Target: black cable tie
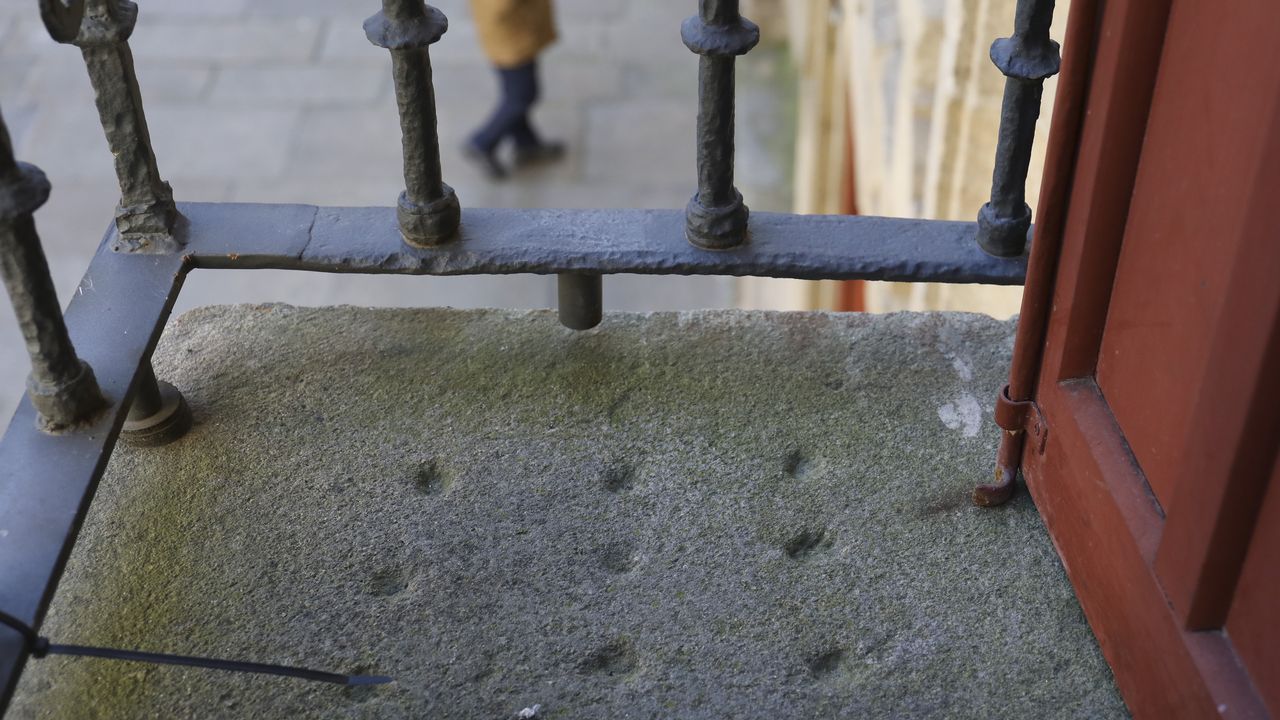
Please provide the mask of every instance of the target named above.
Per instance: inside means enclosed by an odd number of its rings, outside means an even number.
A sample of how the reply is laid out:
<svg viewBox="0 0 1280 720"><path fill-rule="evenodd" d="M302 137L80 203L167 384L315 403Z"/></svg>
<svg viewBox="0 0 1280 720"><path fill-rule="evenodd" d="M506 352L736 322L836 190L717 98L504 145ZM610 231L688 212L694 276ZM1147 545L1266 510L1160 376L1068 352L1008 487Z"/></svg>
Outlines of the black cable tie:
<svg viewBox="0 0 1280 720"><path fill-rule="evenodd" d="M0 623L9 626L21 634L30 653L37 658L52 654L193 667L208 669L292 677L312 681L324 682L347 686L361 686L378 685L393 682L392 677L373 675L346 675L290 666L170 654L66 644L52 644L28 625L7 613L0 611Z"/></svg>

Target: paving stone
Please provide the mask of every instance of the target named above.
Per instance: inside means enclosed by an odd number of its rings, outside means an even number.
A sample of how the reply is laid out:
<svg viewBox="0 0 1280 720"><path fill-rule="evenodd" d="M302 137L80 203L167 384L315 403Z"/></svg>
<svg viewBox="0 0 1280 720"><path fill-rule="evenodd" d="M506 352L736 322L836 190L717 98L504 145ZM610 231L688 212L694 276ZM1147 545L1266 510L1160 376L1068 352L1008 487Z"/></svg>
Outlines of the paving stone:
<svg viewBox="0 0 1280 720"><path fill-rule="evenodd" d="M244 13L246 9L261 4L275 4L278 0L147 0L139 3L140 8L139 12L140 22L156 18L234 18Z"/></svg>
<svg viewBox="0 0 1280 720"><path fill-rule="evenodd" d="M146 106L155 101L192 101L200 99L207 94L214 72L213 64L192 61L178 62L135 62L140 89ZM79 52L66 52L53 55L36 64L23 88L23 96L41 103L47 98L57 102L60 97L71 96L88 100L92 108L92 91L82 56Z"/></svg>
<svg viewBox="0 0 1280 720"><path fill-rule="evenodd" d="M51 39L39 18L38 5L30 2L24 9L28 11L14 15L8 32L0 46L0 57L41 57L44 53L69 52L78 56L78 51L60 45Z"/></svg>
<svg viewBox="0 0 1280 720"><path fill-rule="evenodd" d="M348 105L367 106L384 96L384 90L389 84L389 68L384 68L382 63L357 64L347 63L276 63L268 65L234 66L223 68L217 76L210 95L210 102L214 104L257 107L268 106L295 107L299 105L314 106ZM388 66L390 58L381 58Z"/></svg>
<svg viewBox="0 0 1280 720"><path fill-rule="evenodd" d="M621 22L629 5L636 4L627 0L556 0L555 6L557 15L560 19L569 21L582 20L608 21Z"/></svg>
<svg viewBox="0 0 1280 720"><path fill-rule="evenodd" d="M696 178L695 142L696 110L683 102L635 98L620 101L597 103L589 108L587 120L586 178L604 183L621 171L632 175L634 184L642 184L645 179L672 178Z"/></svg>
<svg viewBox="0 0 1280 720"><path fill-rule="evenodd" d="M289 166L293 177L300 181L306 178L327 184L338 192L366 182L376 182L387 177L402 178L401 133L394 100L386 97L383 102L361 108L331 108L315 109L303 114L290 142Z"/></svg>
<svg viewBox="0 0 1280 720"><path fill-rule="evenodd" d="M272 109L252 108L218 109L201 106L156 103L148 106L148 117L153 143L161 169L180 168L184 174L199 177L225 179L252 179L278 177L286 173L287 141L297 126L301 111L297 109Z"/></svg>
<svg viewBox="0 0 1280 720"><path fill-rule="evenodd" d="M373 14L381 8L380 2L368 0L255 0L247 5L247 14L251 16L292 17L328 17L361 20Z"/></svg>
<svg viewBox="0 0 1280 720"><path fill-rule="evenodd" d="M557 52L550 54L541 67L544 92L549 99L584 101L624 97L623 78L623 65L606 58L586 59Z"/></svg>
<svg viewBox="0 0 1280 720"><path fill-rule="evenodd" d="M86 92L57 98L42 98L37 106L35 119L20 143L15 144L15 153L19 159L39 166L56 186L61 181L90 179L108 181L115 178L113 162L91 95L87 89L87 76L84 80Z"/></svg>
<svg viewBox="0 0 1280 720"><path fill-rule="evenodd" d="M312 57L318 45L322 24L313 18L282 19L258 18L251 21L211 21L199 19L180 21L165 19L148 23L140 22L130 41L134 56L141 60L185 60L198 59L230 64L263 62L302 61Z"/></svg>
<svg viewBox="0 0 1280 720"><path fill-rule="evenodd" d="M183 388L197 418L191 434L168 448L116 450L43 628L55 640L275 662L392 676L392 685L354 689L271 677L54 656L29 663L11 717L508 718L537 703L546 718L1124 718L1124 706L1035 508L1025 493L1001 509L977 509L968 498L974 482L988 477L999 437L989 402L1007 373L1014 324L965 314L836 315L723 312L612 314L593 332L572 333L545 311L361 310L252 306L203 309L172 322L154 361L158 373ZM954 407L961 403L975 412L954 423Z"/></svg>

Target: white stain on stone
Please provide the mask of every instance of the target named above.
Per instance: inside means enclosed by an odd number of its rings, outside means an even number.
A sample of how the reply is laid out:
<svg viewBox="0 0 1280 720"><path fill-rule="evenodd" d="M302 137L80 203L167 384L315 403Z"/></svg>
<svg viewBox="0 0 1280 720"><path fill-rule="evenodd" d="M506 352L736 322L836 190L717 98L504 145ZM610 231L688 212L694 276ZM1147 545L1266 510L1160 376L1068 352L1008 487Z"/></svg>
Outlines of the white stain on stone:
<svg viewBox="0 0 1280 720"><path fill-rule="evenodd" d="M947 403L938 408L938 415L940 419L949 429L961 431L965 437L975 437L980 432L982 424L982 409L977 399L971 393L963 392L952 402Z"/></svg>
<svg viewBox="0 0 1280 720"><path fill-rule="evenodd" d="M951 360L953 368L961 380L965 382L973 381L973 373L971 365L963 359L957 356L953 356Z"/></svg>

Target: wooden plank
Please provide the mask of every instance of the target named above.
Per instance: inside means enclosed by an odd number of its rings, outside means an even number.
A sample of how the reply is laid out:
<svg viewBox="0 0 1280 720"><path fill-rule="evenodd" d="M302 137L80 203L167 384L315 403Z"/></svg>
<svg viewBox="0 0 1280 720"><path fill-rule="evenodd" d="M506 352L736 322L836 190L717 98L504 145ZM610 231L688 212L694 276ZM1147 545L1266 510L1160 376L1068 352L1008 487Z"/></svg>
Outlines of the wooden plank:
<svg viewBox="0 0 1280 720"><path fill-rule="evenodd" d="M1063 379L1092 376L1124 228L1161 49L1170 0L1116 0L1104 4L1100 33L1086 112L1087 119L1081 133L1052 306L1044 367L1040 383L1047 385Z"/></svg>
<svg viewBox="0 0 1280 720"><path fill-rule="evenodd" d="M1024 476L1129 707L1138 718L1225 717L1266 718L1265 709L1222 632L1185 632L1179 615L1170 608L1153 567L1164 527L1164 516L1094 378L1101 342L1161 54L1170 3L1115 0L1104 4L1093 73L1063 230L1037 398L1049 435L1043 454L1029 446L1023 457Z"/></svg>
<svg viewBox="0 0 1280 720"><path fill-rule="evenodd" d="M1235 355L1236 348L1214 343L1225 299L1239 286L1230 280L1251 203L1264 202L1274 210L1277 194L1260 197L1252 191L1265 156L1260 151L1274 133L1273 109L1280 90L1280 47L1273 40L1280 23L1280 4L1270 0L1242 0L1226 11L1217 4L1180 0L1173 7L1113 289L1095 376L1157 497L1165 504L1171 501L1186 458L1195 455L1184 445L1197 405L1196 389L1214 352ZM1218 472L1198 482L1215 483Z"/></svg>
<svg viewBox="0 0 1280 720"><path fill-rule="evenodd" d="M1280 717L1280 624L1277 620L1277 611L1280 606L1280 460L1270 474L1269 487L1243 569L1226 625L1228 634L1238 655L1246 667L1272 715Z"/></svg>
<svg viewBox="0 0 1280 720"><path fill-rule="evenodd" d="M1280 91L1271 97L1272 110L1259 113L1269 118L1270 132L1252 154L1264 164L1258 172L1249 173L1239 216L1239 249L1229 282L1221 292L1226 296L1208 345L1213 349L1201 376L1187 384L1185 395L1195 403L1186 434L1175 443L1180 450L1176 485L1156 566L1169 599L1190 629L1217 629L1224 623L1280 439L1280 307L1280 244L1276 238L1275 203L1280 194ZM1274 72L1280 90L1280 62ZM1270 599L1280 607L1280 592ZM1275 14L1280 23L1280 5Z"/></svg>
<svg viewBox="0 0 1280 720"><path fill-rule="evenodd" d="M1051 439L1043 455L1029 451L1023 465L1027 484L1064 563L1065 568L1128 706L1137 718L1268 718L1258 693L1238 664L1230 643L1222 633L1184 631L1180 616L1169 606L1150 561L1163 521L1098 387L1090 379L1064 382L1041 395L1041 412L1049 421Z"/></svg>

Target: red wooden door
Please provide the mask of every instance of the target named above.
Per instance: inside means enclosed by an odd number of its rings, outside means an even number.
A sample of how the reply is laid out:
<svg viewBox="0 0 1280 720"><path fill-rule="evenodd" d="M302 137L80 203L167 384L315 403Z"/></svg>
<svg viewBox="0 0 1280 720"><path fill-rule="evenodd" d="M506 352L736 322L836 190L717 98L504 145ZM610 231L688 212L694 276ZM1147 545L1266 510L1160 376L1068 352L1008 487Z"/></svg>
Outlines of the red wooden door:
<svg viewBox="0 0 1280 720"><path fill-rule="evenodd" d="M1045 272L1023 311L1047 320L1036 337L1020 332L1020 353L1034 358L1035 439L1022 450L1023 473L1129 706L1138 717L1280 717L1280 294L1280 1L1273 0L1077 0L1073 6L1064 86L1077 90L1057 112L1035 251Z"/></svg>

